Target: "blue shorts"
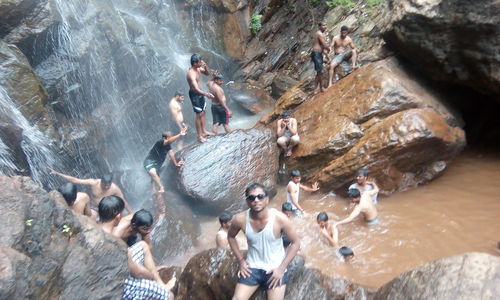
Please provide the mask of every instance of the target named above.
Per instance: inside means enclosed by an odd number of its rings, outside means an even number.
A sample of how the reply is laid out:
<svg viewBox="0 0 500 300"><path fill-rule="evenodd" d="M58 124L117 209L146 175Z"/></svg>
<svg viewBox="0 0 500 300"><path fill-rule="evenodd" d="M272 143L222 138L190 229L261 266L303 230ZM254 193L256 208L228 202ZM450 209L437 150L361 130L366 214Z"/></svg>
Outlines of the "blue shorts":
<svg viewBox="0 0 500 300"><path fill-rule="evenodd" d="M372 226L370 225L374 225L378 224L379 220L379 216L376 217L376 218L370 221L366 221L368 222L365 224Z"/></svg>
<svg viewBox="0 0 500 300"><path fill-rule="evenodd" d="M254 286L258 285L264 288L265 290L270 289L268 282L272 275L272 273L266 275L266 271L261 269L251 268L250 267L251 273L247 278L240 277L237 282L242 284L250 286ZM278 286L285 285L287 284L289 279L288 276L288 271L285 271L285 272L281 280L278 285Z"/></svg>

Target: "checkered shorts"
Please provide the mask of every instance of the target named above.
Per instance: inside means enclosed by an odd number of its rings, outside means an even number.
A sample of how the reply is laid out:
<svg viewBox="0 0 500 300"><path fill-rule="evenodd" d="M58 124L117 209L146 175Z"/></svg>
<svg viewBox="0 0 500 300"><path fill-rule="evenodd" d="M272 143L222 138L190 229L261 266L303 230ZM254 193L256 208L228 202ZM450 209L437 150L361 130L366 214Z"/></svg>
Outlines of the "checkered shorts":
<svg viewBox="0 0 500 300"><path fill-rule="evenodd" d="M154 281L146 279L138 278L129 275L125 282L124 291L122 298L124 300L168 300L169 296L169 291ZM144 263L144 249L141 243L137 243L128 249L131 251L133 261L141 265L145 264Z"/></svg>

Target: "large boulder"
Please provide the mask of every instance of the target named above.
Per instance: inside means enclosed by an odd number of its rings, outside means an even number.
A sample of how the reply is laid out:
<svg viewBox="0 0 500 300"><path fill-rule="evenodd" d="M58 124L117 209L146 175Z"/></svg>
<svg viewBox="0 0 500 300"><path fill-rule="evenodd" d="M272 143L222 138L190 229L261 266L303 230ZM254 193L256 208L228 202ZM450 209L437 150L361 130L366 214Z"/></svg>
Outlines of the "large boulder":
<svg viewBox="0 0 500 300"><path fill-rule="evenodd" d="M385 29L384 38L388 45L437 80L453 82L468 85L481 93L500 94L500 89L500 25L500 6L498 1L490 0L475 1L471 0L434 0L424 1L402 0L391 0L391 25Z"/></svg>
<svg viewBox="0 0 500 300"><path fill-rule="evenodd" d="M106 234L86 217L77 218L73 215L58 192L48 193L25 177L11 177L0 176L0 184L2 191L0 198L0 209L4 218L3 229L0 233L0 267L3 271L0 277L0 299L119 299L122 293L124 280L128 274L126 244Z"/></svg>
<svg viewBox="0 0 500 300"><path fill-rule="evenodd" d="M30 173L30 166L27 157L22 148L23 136L23 129L11 123L0 122L0 143L3 143L6 149L2 149L7 153L3 153L2 162L0 166L0 172L9 175L19 174L27 177Z"/></svg>
<svg viewBox="0 0 500 300"><path fill-rule="evenodd" d="M484 253L466 253L464 254L440 259L404 273L382 287L377 292L374 299L416 299L455 299L459 300L474 299L478 299L489 300L498 299L500 283L500 258Z"/></svg>
<svg viewBox="0 0 500 300"><path fill-rule="evenodd" d="M301 142L294 151L293 157L287 160L287 167L303 170L306 179L318 180L323 187L340 191L345 191L346 186L354 180L356 169L366 166L378 183L383 192L388 193L406 189L430 180L442 172L450 160L460 152L465 145L465 137L458 119L440 102L441 98L436 90L411 73L395 59L391 58L364 66L323 93L304 102L303 93L299 88L294 88L278 100L276 109L261 120L266 124L273 121L281 111L299 105L292 114L297 118Z"/></svg>
<svg viewBox="0 0 500 300"><path fill-rule="evenodd" d="M234 212L246 207L243 194L247 185L252 182L259 182L271 188L275 186L277 180L278 162L279 154L274 134L269 130L262 130L253 129L249 130L236 130L232 133L211 138L205 143L194 145L182 150L179 155L186 163L180 168L178 174L178 185L180 190L201 205L217 213L227 210Z"/></svg>

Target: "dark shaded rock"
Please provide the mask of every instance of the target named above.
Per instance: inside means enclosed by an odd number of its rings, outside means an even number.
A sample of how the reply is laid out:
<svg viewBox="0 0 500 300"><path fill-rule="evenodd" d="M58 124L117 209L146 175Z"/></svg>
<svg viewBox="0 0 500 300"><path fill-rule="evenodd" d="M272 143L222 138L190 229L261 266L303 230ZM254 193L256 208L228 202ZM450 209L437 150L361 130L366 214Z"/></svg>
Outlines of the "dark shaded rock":
<svg viewBox="0 0 500 300"><path fill-rule="evenodd" d="M48 193L25 177L10 177L0 176L2 191L0 198L0 209L4 216L4 229L0 233L0 263L8 269L2 279L0 299L117 299L121 297L124 281L128 273L126 247L124 243L106 234L85 217L78 218L73 215L58 192ZM4 283L10 288L5 288Z"/></svg>
<svg viewBox="0 0 500 300"><path fill-rule="evenodd" d="M226 88L226 92L228 99L233 100L241 106L246 110L254 114L258 114L262 112L270 107L274 101L264 89L248 84L244 84L236 83L230 85Z"/></svg>
<svg viewBox="0 0 500 300"><path fill-rule="evenodd" d="M30 167L26 155L23 151L22 147L23 135L23 130L17 126L13 124L9 123L0 122L0 139L9 150L9 156L13 159L9 161L13 164L12 165L2 164L0 167L1 173L11 175L17 174L27 176L30 174Z"/></svg>
<svg viewBox="0 0 500 300"><path fill-rule="evenodd" d="M217 213L227 210L234 212L246 206L243 194L247 185L252 182L259 182L271 188L275 186L278 167L278 158L279 154L274 133L269 130L262 130L252 129L250 130L236 130L230 134L210 138L206 143L196 144L181 151L178 155L185 161L185 165L179 168L178 179L178 185L180 190L187 195L195 199L197 203Z"/></svg>
<svg viewBox="0 0 500 300"><path fill-rule="evenodd" d="M468 85L481 93L500 94L500 35L500 6L498 1L486 0L481 1L463 0L444 1L440 0L423 1L391 0L391 25L384 31L384 38L390 47L394 49L436 80L453 82Z"/></svg>
<svg viewBox="0 0 500 300"><path fill-rule="evenodd" d="M466 253L464 254L440 259L404 273L382 287L377 292L374 299L455 299L459 300L474 299L481 299L488 300L497 299L498 295L498 288L500 285L500 258L484 253Z"/></svg>
<svg viewBox="0 0 500 300"><path fill-rule="evenodd" d="M272 83L271 88L272 86L272 91L271 95L274 99L278 99L279 98L288 90L294 86L299 82L290 77L285 75L278 75L273 79Z"/></svg>
<svg viewBox="0 0 500 300"><path fill-rule="evenodd" d="M447 98L441 96L436 89L416 77L395 59L391 58L364 66L339 82L325 92L305 101L303 92L297 85L278 100L275 110L262 118L262 122L269 125L283 110L298 106L292 114L297 118L301 142L295 150L292 158L287 160L287 168L303 170L306 178L310 180L318 180L323 187L345 193L347 185L353 182L357 168L367 167L383 192L390 193L412 187L430 180L442 172L450 160L458 154L465 145L465 137L458 120L441 102Z"/></svg>

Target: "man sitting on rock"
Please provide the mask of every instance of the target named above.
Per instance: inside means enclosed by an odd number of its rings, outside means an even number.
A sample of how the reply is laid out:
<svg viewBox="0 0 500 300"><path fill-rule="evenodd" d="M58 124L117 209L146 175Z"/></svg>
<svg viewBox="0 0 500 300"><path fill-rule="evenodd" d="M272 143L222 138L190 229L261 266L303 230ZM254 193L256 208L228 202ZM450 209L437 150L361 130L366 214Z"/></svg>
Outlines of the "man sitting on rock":
<svg viewBox="0 0 500 300"><path fill-rule="evenodd" d="M353 221L358 215L363 214L367 225L376 225L379 220L378 212L371 199L371 197L374 193L378 193L378 188L376 184L374 185L375 189L374 190L366 191L362 193L357 189L351 189L348 191L348 195L354 207L350 215L346 218L336 223L334 226L345 224Z"/></svg>
<svg viewBox="0 0 500 300"><path fill-rule="evenodd" d="M347 35L349 30L348 26L342 26L341 28L340 35L335 36L332 40L330 47L334 50L334 56L331 61L329 68L328 88L333 85L333 78L335 71L335 69L341 62L351 60L353 70L357 68L357 61L358 51L353 42L351 38ZM348 46L352 49L347 50Z"/></svg>
<svg viewBox="0 0 500 300"><path fill-rule="evenodd" d="M86 185L90 187L90 197L93 203L97 206L103 198L112 195L116 196L124 200L126 210L131 214L132 210L130 206L126 200L120 188L116 184L112 182L113 178L113 174L109 173L104 175L99 179L82 179L61 173L51 169L51 173L59 176L74 184Z"/></svg>
<svg viewBox="0 0 500 300"><path fill-rule="evenodd" d="M367 169L363 168L362 168L357 171L357 173L356 182L349 186L349 189L357 189L362 193L366 191L370 191L374 189L374 185L373 181L369 181L368 178L369 173ZM378 193L372 194L372 197L371 197L373 204L377 204L377 199Z"/></svg>
<svg viewBox="0 0 500 300"><path fill-rule="evenodd" d="M232 222L232 220L233 216L229 213L227 212L223 212L223 213L219 215L219 220L220 226L219 230L216 235L216 246L219 248L228 248L229 244L228 243L227 235Z"/></svg>
<svg viewBox="0 0 500 300"><path fill-rule="evenodd" d="M300 241L289 219L283 214L275 209L268 207L269 201L268 191L263 185L256 183L251 183L245 191L246 201L249 209L234 216L233 221L228 233L229 244L239 263L238 280L232 300L247 300L261 286L267 291L267 299L283 300L288 279L287 267L297 253L300 247ZM235 237L241 229L247 237L248 245L247 260L242 256ZM282 231L286 234L291 242L286 252L285 251L281 235Z"/></svg>
<svg viewBox="0 0 500 300"><path fill-rule="evenodd" d="M154 183L158 189L156 193L161 194L165 191L160 179L159 175L167 154L173 162L175 166L180 167L185 163L182 160L177 162L174 151L172 149L170 145L182 136L186 135L187 128L183 127L178 135L173 135L172 133L167 131L162 134L162 139L156 142L152 148L149 152L144 162L144 167L150 176Z"/></svg>
<svg viewBox="0 0 500 300"><path fill-rule="evenodd" d="M278 138L277 143L284 153L286 158L292 155L292 148L296 146L300 141L297 128L297 120L291 117L291 114L288 110L282 113L282 118L278 120L277 125L277 134Z"/></svg>
<svg viewBox="0 0 500 300"><path fill-rule="evenodd" d="M97 215L96 211L92 210L89 205L90 197L85 193L81 192L77 192L77 188L74 184L69 182L65 184L58 189L58 192L60 192L67 203L72 212L76 214L83 215L90 217L94 220L96 219Z"/></svg>

